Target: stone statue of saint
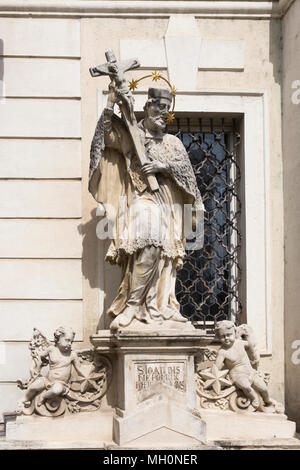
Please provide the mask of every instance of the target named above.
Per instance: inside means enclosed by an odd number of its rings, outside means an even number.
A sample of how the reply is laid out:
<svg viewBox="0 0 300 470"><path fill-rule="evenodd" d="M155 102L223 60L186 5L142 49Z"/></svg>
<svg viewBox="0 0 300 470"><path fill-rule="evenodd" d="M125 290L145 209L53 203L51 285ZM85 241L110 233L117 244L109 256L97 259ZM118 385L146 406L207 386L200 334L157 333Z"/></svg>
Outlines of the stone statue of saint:
<svg viewBox="0 0 300 470"><path fill-rule="evenodd" d="M145 117L137 126L137 133L145 151L146 163L141 164L136 153L132 137L124 121L113 113L114 104L120 100L120 95L111 84L107 104L98 122L91 148L90 175L89 190L96 200L104 205L107 216L114 228L114 235L106 256L107 260L120 266L122 270L122 278L118 293L107 313L112 318L111 327L112 331L128 327L136 329L171 328L193 327L180 313L179 304L175 295L176 271L182 266L185 253L184 205L189 204L194 211L201 211L203 207L195 176L186 149L180 140L173 135L164 133L166 125L166 120L172 100L172 93L166 88L149 88L147 101L144 108ZM151 175L155 175L159 188L154 191L150 189L147 179Z"/></svg>

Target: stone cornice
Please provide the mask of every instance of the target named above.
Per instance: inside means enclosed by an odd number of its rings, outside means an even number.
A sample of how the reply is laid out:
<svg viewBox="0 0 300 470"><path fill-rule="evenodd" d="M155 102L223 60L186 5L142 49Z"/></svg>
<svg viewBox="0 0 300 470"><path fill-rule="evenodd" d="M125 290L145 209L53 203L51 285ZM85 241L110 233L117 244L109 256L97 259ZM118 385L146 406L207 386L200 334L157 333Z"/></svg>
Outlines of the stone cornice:
<svg viewBox="0 0 300 470"><path fill-rule="evenodd" d="M254 0L250 1L209 1L187 0L182 1L174 0L119 0L115 1L99 0L50 0L46 1L40 0L0 0L0 16L69 16L73 17L98 16L134 16L153 17L157 16L168 17L172 14L180 13L191 14L197 17L254 18L268 18L272 17L279 18L285 13L294 0L266 1L258 1Z"/></svg>
<svg viewBox="0 0 300 470"><path fill-rule="evenodd" d="M278 6L281 14L283 17L293 3L296 1L294 0L279 0L279 4Z"/></svg>

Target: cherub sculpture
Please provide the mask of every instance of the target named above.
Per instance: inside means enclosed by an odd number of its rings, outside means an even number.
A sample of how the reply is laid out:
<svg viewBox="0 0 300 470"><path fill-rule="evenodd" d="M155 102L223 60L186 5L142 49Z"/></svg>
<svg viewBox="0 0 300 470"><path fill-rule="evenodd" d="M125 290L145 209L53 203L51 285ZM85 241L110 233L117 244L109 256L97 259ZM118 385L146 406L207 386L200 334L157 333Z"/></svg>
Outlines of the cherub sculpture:
<svg viewBox="0 0 300 470"><path fill-rule="evenodd" d="M61 396L67 391L69 382L71 377L72 366L73 364L79 375L84 376L83 372L80 369L80 363L76 352L72 350L72 344L75 334L71 328L59 327L54 333L54 345L49 344L39 355L41 359L39 366L35 370L35 374L31 377L33 379L28 387L24 397L20 402L25 405L29 405L34 397L42 391L47 390L41 397L37 405L40 406L47 400ZM48 360L49 366L49 371L46 377L39 374L42 364L44 360Z"/></svg>
<svg viewBox="0 0 300 470"><path fill-rule="evenodd" d="M64 412L67 404L70 412L81 411L81 405L85 403L85 409L94 404L90 409L97 408L99 399L105 392L107 388L107 372L110 367L107 361L103 364L87 351L78 353L72 349L75 333L72 328L58 327L54 333L54 344L51 344L39 330L34 329L33 337L29 345L33 361L30 370L30 379L26 382L18 381L19 387L27 390L18 404L17 414L31 414L35 411L38 414L45 416L58 416ZM89 365L84 364L84 360L90 354ZM73 367L78 376L73 378ZM77 383L81 383L81 387L78 389ZM89 392L89 388L93 388L93 393Z"/></svg>
<svg viewBox="0 0 300 470"><path fill-rule="evenodd" d="M214 349L209 351L209 355L204 350L204 360L197 363L197 392L200 397L200 406L205 408L228 409L239 412L253 412L258 411L270 413L283 413L283 405L270 398L268 390L268 374L258 371L260 357L252 328L247 325L236 326L232 321L224 320L216 323L215 330L216 337L220 340L221 346L218 350ZM208 368L208 362L212 362L212 366Z"/></svg>
<svg viewBox="0 0 300 470"><path fill-rule="evenodd" d="M218 351L215 364L219 370L225 366L229 371L229 375L232 382L239 389L243 392L246 397L250 399L251 403L254 408L258 408L259 404L259 400L255 391L259 392L266 406L276 404L269 396L266 383L256 369L259 362L257 355L256 346L252 336L252 342L249 338L251 330L247 330L246 325L242 325L243 328L237 330L233 322L225 320L217 323L215 330L216 336L221 342L221 347ZM255 368L251 365L250 358L252 359ZM243 336L248 339L242 339Z"/></svg>

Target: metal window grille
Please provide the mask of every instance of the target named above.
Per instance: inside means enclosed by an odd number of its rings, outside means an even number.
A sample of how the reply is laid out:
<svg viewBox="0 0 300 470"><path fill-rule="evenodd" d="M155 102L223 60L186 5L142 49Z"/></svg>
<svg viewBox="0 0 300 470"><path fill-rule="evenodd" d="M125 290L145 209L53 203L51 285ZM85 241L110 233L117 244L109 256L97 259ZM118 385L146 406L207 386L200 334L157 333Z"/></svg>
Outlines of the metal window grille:
<svg viewBox="0 0 300 470"><path fill-rule="evenodd" d="M181 139L190 157L205 207L204 224L204 242L202 250L188 250L182 269L178 272L176 284L176 294L181 307L181 313L196 325L207 327L220 320L227 319L237 321L242 311L239 290L241 275L240 259L241 237L240 227L241 201L239 195L240 169L238 161L238 148L240 141L240 136L236 129L236 121L232 119L179 118L175 121L173 125L168 127L168 132L172 133Z"/></svg>

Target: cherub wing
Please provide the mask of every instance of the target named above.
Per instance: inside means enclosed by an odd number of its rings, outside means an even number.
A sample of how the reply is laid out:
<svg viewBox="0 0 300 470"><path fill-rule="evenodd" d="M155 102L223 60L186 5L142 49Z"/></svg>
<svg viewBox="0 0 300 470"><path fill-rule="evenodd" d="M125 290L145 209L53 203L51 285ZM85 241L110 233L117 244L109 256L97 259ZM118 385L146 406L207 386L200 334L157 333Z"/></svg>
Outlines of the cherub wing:
<svg viewBox="0 0 300 470"><path fill-rule="evenodd" d="M257 369L259 364L260 359L260 355L258 349L257 343L253 330L250 326L246 324L241 324L243 325L238 326L236 330L236 337L246 342L246 351L253 368Z"/></svg>
<svg viewBox="0 0 300 470"><path fill-rule="evenodd" d="M31 376L35 375L39 371L41 366L46 364L47 360L43 356L47 349L51 344L49 340L37 328L33 328L33 335L31 340L29 344L29 347L33 361L30 371Z"/></svg>
<svg viewBox="0 0 300 470"><path fill-rule="evenodd" d="M30 378L27 380L20 380L22 379L17 380L18 386L22 389L26 389L30 384L39 374L42 367L47 364L47 360L43 355L51 344L43 334L36 328L34 328L32 337L30 342L28 346L31 352L32 361L30 369Z"/></svg>
<svg viewBox="0 0 300 470"><path fill-rule="evenodd" d="M41 354L51 345L50 341L36 328L34 328L33 331L33 335L31 340L29 344L29 348L32 352L33 353L35 352L40 355Z"/></svg>

